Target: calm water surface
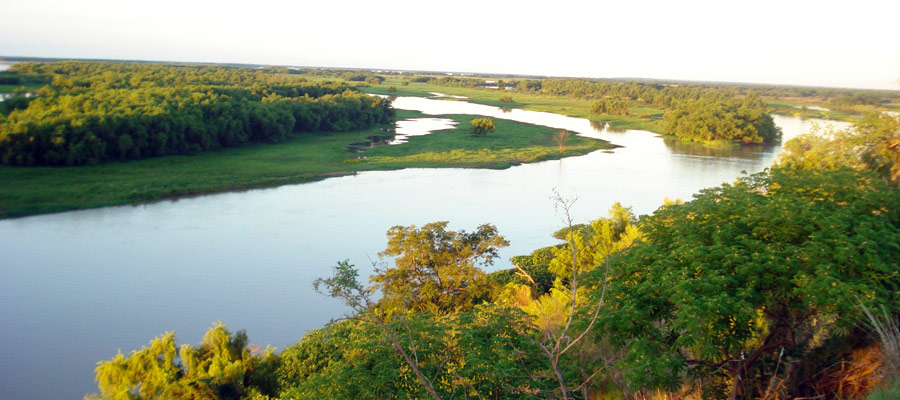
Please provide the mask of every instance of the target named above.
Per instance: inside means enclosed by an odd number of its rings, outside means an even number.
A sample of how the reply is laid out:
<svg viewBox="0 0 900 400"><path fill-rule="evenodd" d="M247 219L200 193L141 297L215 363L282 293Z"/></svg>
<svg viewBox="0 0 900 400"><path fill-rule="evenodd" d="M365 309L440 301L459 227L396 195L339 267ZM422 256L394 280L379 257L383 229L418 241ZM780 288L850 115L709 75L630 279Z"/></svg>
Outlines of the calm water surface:
<svg viewBox="0 0 900 400"><path fill-rule="evenodd" d="M97 361L144 346L152 337L174 329L180 342L196 344L214 320L227 323L232 330L247 329L251 342L283 348L344 312L340 303L312 292L311 281L327 274L338 260L349 259L368 274L390 226L448 220L452 229L472 230L480 223L492 222L511 243L494 269L509 267L508 258L555 242L549 235L562 224L549 198L554 188L566 196L577 195L576 218L585 221L604 215L615 200L634 207L637 213L651 213L666 197L687 199L699 189L734 180L742 171L757 172L770 165L780 150L780 146L752 146L719 148L665 141L644 131L611 132L582 119L518 110L504 112L498 108L461 102L400 97L394 106L433 114L480 114L567 129L625 146L614 151L514 167L505 170L423 169L365 173L305 184L139 205L107 208L0 221L0 399L78 398L96 390L92 373ZM789 138L808 129L810 122L776 115L776 122Z"/></svg>

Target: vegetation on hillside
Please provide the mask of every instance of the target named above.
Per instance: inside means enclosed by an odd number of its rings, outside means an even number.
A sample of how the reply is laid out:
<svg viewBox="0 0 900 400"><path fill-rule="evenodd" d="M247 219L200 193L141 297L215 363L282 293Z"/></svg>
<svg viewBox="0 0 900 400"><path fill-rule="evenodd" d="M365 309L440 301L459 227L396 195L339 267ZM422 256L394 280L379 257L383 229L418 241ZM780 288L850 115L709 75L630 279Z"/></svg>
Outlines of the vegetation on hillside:
<svg viewBox="0 0 900 400"><path fill-rule="evenodd" d="M476 260L506 243L488 224L471 233L446 231L443 224L392 228L384 257L397 257L396 267L385 266L369 286L358 281L356 270L347 262L338 263L334 275L318 282L324 293L343 299L356 310L352 318L314 331L279 355L277 398L567 398L643 398L657 392L690 398L785 398L826 395L831 366L850 358L853 349L873 344L861 338L854 315L862 316L859 305L900 313L900 192L888 187L874 172L842 168L831 170L778 168L698 193L692 201L671 203L639 220L626 208L615 204L608 216L584 225L571 224L557 235L566 241L515 259L517 270L484 275ZM462 260L466 268L454 269L455 261ZM573 203L559 200L566 211Z"/></svg>

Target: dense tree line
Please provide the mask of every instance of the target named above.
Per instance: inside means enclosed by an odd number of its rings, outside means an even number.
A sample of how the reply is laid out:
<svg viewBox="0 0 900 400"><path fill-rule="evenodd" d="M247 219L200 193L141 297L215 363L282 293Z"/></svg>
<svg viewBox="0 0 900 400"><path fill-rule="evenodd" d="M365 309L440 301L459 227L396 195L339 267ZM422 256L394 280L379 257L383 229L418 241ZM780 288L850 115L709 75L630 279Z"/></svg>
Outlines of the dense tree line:
<svg viewBox="0 0 900 400"><path fill-rule="evenodd" d="M41 85L50 83L51 79L44 75L32 73L24 73L6 70L8 71L0 71L0 85Z"/></svg>
<svg viewBox="0 0 900 400"><path fill-rule="evenodd" d="M342 131L366 128L393 119L393 110L387 100L362 94L337 83L313 84L276 74L241 68L178 66L148 64L62 62L42 64L19 64L11 68L12 72L51 77L51 83L43 87L27 106L0 117L0 163L8 165L80 165L174 154L185 154L254 142L276 142L284 140L293 132Z"/></svg>
<svg viewBox="0 0 900 400"><path fill-rule="evenodd" d="M631 100L646 105L651 105L666 109L676 102L694 99L702 95L714 94L729 97L741 97L754 94L764 98L793 98L814 99L837 106L844 105L881 105L897 101L900 97L897 91L889 90L861 90L740 84L626 80L562 78L551 78L542 80L528 79L509 80L508 86L532 92L587 99L614 98Z"/></svg>
<svg viewBox="0 0 900 400"><path fill-rule="evenodd" d="M870 92L859 92L851 94L843 94L837 97L831 98L828 103L831 105L838 106L873 105L881 105L882 99L877 94Z"/></svg>
<svg viewBox="0 0 900 400"><path fill-rule="evenodd" d="M602 99L592 103L591 112L593 114L629 115L629 106L627 101L616 99Z"/></svg>
<svg viewBox="0 0 900 400"><path fill-rule="evenodd" d="M820 103L840 107L885 105L900 102L900 93L894 90L849 89L739 83L679 81L644 79L547 78L489 74L469 77L439 77L408 72L377 71L379 75L402 75L406 81L453 87L487 87L485 79L500 78L507 89L593 100L604 98L627 100L633 105L646 105L666 109L678 102L697 98L702 94L714 93L728 97L741 97L754 94L766 99L785 99ZM368 70L308 69L301 72L307 74L340 78L344 75L353 74L365 76L373 75L376 71Z"/></svg>
<svg viewBox="0 0 900 400"><path fill-rule="evenodd" d="M711 96L705 96L694 100L678 104L674 109L666 113L664 117L665 128L667 133L684 139L696 141L727 140L748 143L756 143L771 142L781 138L781 130L775 125L771 116L767 114L765 106L757 96L747 96L741 99L719 98Z"/></svg>
<svg viewBox="0 0 900 400"><path fill-rule="evenodd" d="M404 78L406 81L418 83L425 83L448 87L478 87L485 86L486 84L485 80L480 78L473 78L450 76L437 77L431 76L417 76L413 77L409 76Z"/></svg>

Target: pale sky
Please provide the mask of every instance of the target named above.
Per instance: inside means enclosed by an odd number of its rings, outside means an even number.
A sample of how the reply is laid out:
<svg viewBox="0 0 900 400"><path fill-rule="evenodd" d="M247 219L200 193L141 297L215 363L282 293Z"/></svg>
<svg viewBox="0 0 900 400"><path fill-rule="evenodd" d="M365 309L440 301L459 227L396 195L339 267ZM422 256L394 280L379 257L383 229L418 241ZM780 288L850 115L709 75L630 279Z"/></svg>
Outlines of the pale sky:
<svg viewBox="0 0 900 400"><path fill-rule="evenodd" d="M631 77L887 89L900 90L900 0L816 1L697 1L693 0L641 1L553 0L545 2L472 0L437 1L245 0L192 1L188 0L0 0L0 56L21 56L155 60L501 73L608 78Z"/></svg>

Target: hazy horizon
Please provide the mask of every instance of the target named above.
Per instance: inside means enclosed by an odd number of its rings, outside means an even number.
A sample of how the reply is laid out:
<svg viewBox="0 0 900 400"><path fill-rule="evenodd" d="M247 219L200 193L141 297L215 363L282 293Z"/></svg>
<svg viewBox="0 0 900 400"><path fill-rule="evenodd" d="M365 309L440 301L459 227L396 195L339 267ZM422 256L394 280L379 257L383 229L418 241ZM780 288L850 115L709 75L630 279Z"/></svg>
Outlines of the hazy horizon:
<svg viewBox="0 0 900 400"><path fill-rule="evenodd" d="M533 77L591 79L626 80L638 80L672 82L704 83L721 84L802 87L861 90L896 90L894 89L883 89L839 86L823 86L757 82L719 81L629 76L601 77L554 75L520 74L502 72L431 70L422 70L395 68L359 67L312 65L271 64L221 61L217 62L190 60L168 60L93 58L67 57L40 57L34 56L0 55L0 63L7 62L3 58L26 59L30 58L39 59L100 61L121 62L159 63L209 65L224 65L273 66L295 68L328 69L336 69L401 72L446 73L464 76L468 75L475 76L507 75L524 78Z"/></svg>
<svg viewBox="0 0 900 400"><path fill-rule="evenodd" d="M7 23L0 27L0 53L12 57L32 57L222 63L432 71L599 78L624 78L893 90L900 88L900 35L895 33L900 4L866 0L852 4L801 1L784 4L772 1L737 4L706 1L601 4L566 1L554 2L552 7L537 7L518 3L462 1L426 4L394 0L371 3L300 4L263 0L253 3L161 0L151 4L105 0L66 2L59 0L36 0L6 4Z"/></svg>

